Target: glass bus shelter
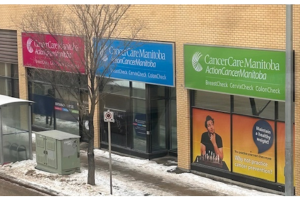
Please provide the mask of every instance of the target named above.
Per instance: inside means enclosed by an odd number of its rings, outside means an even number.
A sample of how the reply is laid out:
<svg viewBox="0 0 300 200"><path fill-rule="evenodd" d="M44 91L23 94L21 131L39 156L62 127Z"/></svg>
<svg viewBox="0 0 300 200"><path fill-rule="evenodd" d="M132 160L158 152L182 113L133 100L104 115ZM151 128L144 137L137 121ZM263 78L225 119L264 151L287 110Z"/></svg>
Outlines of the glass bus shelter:
<svg viewBox="0 0 300 200"><path fill-rule="evenodd" d="M2 165L6 163L15 162L30 159L32 159L32 144L31 121L31 105L33 102L31 101L15 98L3 95L0 95L0 164Z"/></svg>

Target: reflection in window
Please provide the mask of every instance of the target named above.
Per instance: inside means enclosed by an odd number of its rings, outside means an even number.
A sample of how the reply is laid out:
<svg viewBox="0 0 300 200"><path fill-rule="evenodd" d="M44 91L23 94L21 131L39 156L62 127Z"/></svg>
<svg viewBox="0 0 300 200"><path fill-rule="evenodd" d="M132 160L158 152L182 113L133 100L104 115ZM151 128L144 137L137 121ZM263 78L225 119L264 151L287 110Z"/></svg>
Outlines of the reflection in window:
<svg viewBox="0 0 300 200"><path fill-rule="evenodd" d="M0 90L0 94L14 97L18 98L19 96L19 91L18 72L18 65L5 63L0 63L0 83L1 87Z"/></svg>
<svg viewBox="0 0 300 200"><path fill-rule="evenodd" d="M133 149L139 150L145 152L146 152L146 108L146 104L145 100L132 99L133 113L133 120Z"/></svg>
<svg viewBox="0 0 300 200"><path fill-rule="evenodd" d="M53 115L54 107L50 106L49 102L52 100L47 96L47 91L52 89L50 85L46 84L38 83L32 83L31 93L32 93L30 100L34 101L33 108L33 124L36 126L49 129L54 129L54 122ZM47 124L47 120L48 118L48 122Z"/></svg>
<svg viewBox="0 0 300 200"><path fill-rule="evenodd" d="M78 121L79 117L79 111L77 101L77 99L72 96L67 92L67 88L59 88L59 91L55 91L55 99L54 106L52 101L48 103L53 105L55 112L56 125L56 129L59 130L77 135L79 134L79 125ZM47 94L51 97L51 94Z"/></svg>
<svg viewBox="0 0 300 200"><path fill-rule="evenodd" d="M150 91L150 96L151 100L154 99L160 99L165 98L166 93L165 95L165 93L166 91L164 86L150 85L149 88L151 88Z"/></svg>
<svg viewBox="0 0 300 200"><path fill-rule="evenodd" d="M127 140L128 126L128 122L129 98L125 96L120 96L112 94L109 94L105 96L104 107L103 106L104 111L107 111L108 109L114 113L115 122L111 124L111 143L115 145L126 146ZM104 123L102 118L100 127L102 128L101 139L103 141L108 142L108 123Z"/></svg>
<svg viewBox="0 0 300 200"><path fill-rule="evenodd" d="M79 113L77 101L75 98L70 96L68 92L66 92L66 88L61 88L59 91L60 95L62 95L62 100L56 91L48 84L33 82L31 90L32 96L31 94L30 100L34 101L33 108L33 123L35 126L47 129L55 129L74 134L79 135L79 126L78 121Z"/></svg>
<svg viewBox="0 0 300 200"><path fill-rule="evenodd" d="M169 148L173 150L177 149L177 116L176 109L177 111L176 106L176 100L171 100L171 112L170 116L171 120L170 118L171 124L171 148Z"/></svg>
<svg viewBox="0 0 300 200"><path fill-rule="evenodd" d="M285 121L285 102L278 102L278 120L283 121ZM293 123L295 123L295 111L294 113L295 109L295 103L294 101L292 105L293 117L292 116Z"/></svg>
<svg viewBox="0 0 300 200"><path fill-rule="evenodd" d="M0 63L0 76L7 77L11 78L12 76L11 64L5 63Z"/></svg>
<svg viewBox="0 0 300 200"><path fill-rule="evenodd" d="M209 109L213 110L217 110L221 111L230 112L230 95L216 93L210 92L199 91L195 91L194 100L194 106L201 108Z"/></svg>
<svg viewBox="0 0 300 200"><path fill-rule="evenodd" d="M161 150L166 148L166 133L165 114L165 100L163 99L158 99L160 100L155 100L151 101L151 121L152 141L152 150L154 151Z"/></svg>
<svg viewBox="0 0 300 200"><path fill-rule="evenodd" d="M132 95L133 97L142 98L144 99L145 97L145 90L146 84L144 83L136 82L132 82Z"/></svg>
<svg viewBox="0 0 300 200"><path fill-rule="evenodd" d="M11 74L12 78L18 79L18 65L14 64L11 65L12 69L12 73Z"/></svg>
<svg viewBox="0 0 300 200"><path fill-rule="evenodd" d="M12 79L4 78L1 77L0 80L0 85L1 85L0 89L0 93L1 95L12 96L11 80Z"/></svg>
<svg viewBox="0 0 300 200"><path fill-rule="evenodd" d="M273 119L274 119L275 115L275 107L274 101L261 99L251 98L248 97L234 96L234 113L247 115L252 116L257 116L262 118Z"/></svg>
<svg viewBox="0 0 300 200"><path fill-rule="evenodd" d="M105 93L114 94L125 96L129 96L129 81L123 80L111 80L105 85L104 90Z"/></svg>

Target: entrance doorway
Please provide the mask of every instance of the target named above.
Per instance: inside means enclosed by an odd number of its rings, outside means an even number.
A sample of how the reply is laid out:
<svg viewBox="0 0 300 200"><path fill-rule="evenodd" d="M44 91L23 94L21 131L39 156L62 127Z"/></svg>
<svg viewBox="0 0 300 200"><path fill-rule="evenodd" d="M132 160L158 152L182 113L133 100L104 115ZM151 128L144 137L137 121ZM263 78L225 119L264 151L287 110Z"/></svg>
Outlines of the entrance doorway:
<svg viewBox="0 0 300 200"><path fill-rule="evenodd" d="M148 110L148 125L147 129L150 133L149 142L149 152L154 152L164 150L172 151L173 152L177 152L177 125L176 120L177 122L176 115L176 94L175 88L153 85L149 85L148 88L149 93Z"/></svg>
<svg viewBox="0 0 300 200"><path fill-rule="evenodd" d="M150 154L165 155L169 152L177 154L177 144L176 93L176 89L168 87L128 81L118 81L118 91L115 87L117 86L110 87L110 91L114 91L105 95L105 100L100 108L102 113L109 109L114 113L115 123L111 123L111 127L112 149L118 151L127 152L130 154L144 154L145 157L154 157ZM101 133L100 137L101 143L101 147L106 147L108 144L108 140L107 123L103 123L103 117L101 114Z"/></svg>

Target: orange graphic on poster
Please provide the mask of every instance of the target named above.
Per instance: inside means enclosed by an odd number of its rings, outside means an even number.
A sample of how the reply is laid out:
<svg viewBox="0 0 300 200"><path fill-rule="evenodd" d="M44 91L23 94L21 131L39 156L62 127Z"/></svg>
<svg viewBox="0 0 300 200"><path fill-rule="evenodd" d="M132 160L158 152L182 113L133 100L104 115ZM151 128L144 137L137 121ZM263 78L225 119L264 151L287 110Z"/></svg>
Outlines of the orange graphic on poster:
<svg viewBox="0 0 300 200"><path fill-rule="evenodd" d="M283 184L285 184L284 168L285 164L285 123L281 122L277 122L277 182ZM294 130L293 132L294 142L295 140L295 129L292 130ZM294 154L294 162L295 160L295 153ZM295 179L294 182L295 184ZM293 128L295 128L294 126ZM295 152L295 149L294 151ZM295 174L295 171L294 172Z"/></svg>
<svg viewBox="0 0 300 200"><path fill-rule="evenodd" d="M275 181L275 147L274 141L275 137L274 126L274 122L269 120L264 120L256 118L242 116L236 115L232 115L232 131L233 143L232 147L233 149L232 153L233 159L233 172L234 172L254 177L264 179L270 181Z"/></svg>
<svg viewBox="0 0 300 200"><path fill-rule="evenodd" d="M193 131L192 135L193 149L193 162L196 163L212 166L227 170L231 170L230 167L230 162L231 158L230 153L230 115L225 113L218 112L199 109L193 108L193 118L192 125Z"/></svg>

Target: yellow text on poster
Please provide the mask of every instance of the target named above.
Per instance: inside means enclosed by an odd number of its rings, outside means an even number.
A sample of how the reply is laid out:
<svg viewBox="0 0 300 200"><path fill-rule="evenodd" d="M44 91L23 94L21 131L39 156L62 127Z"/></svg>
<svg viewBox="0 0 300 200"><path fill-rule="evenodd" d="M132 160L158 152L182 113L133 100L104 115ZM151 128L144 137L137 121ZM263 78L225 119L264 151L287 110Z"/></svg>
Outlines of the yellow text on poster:
<svg viewBox="0 0 300 200"><path fill-rule="evenodd" d="M233 159L233 172L239 173L245 175L263 179L270 181L275 181L275 164L274 131L274 122L267 120L263 120L262 122L269 125L272 138L268 140L262 140L261 137L257 139L262 142L262 147L258 146L256 139L257 133L254 131L257 127L256 123L262 121L257 118L246 117L244 116L233 115L233 131L232 135L233 139L233 149L232 153ZM264 134L258 133L262 136L267 137L269 134ZM267 147L267 149L259 149Z"/></svg>

